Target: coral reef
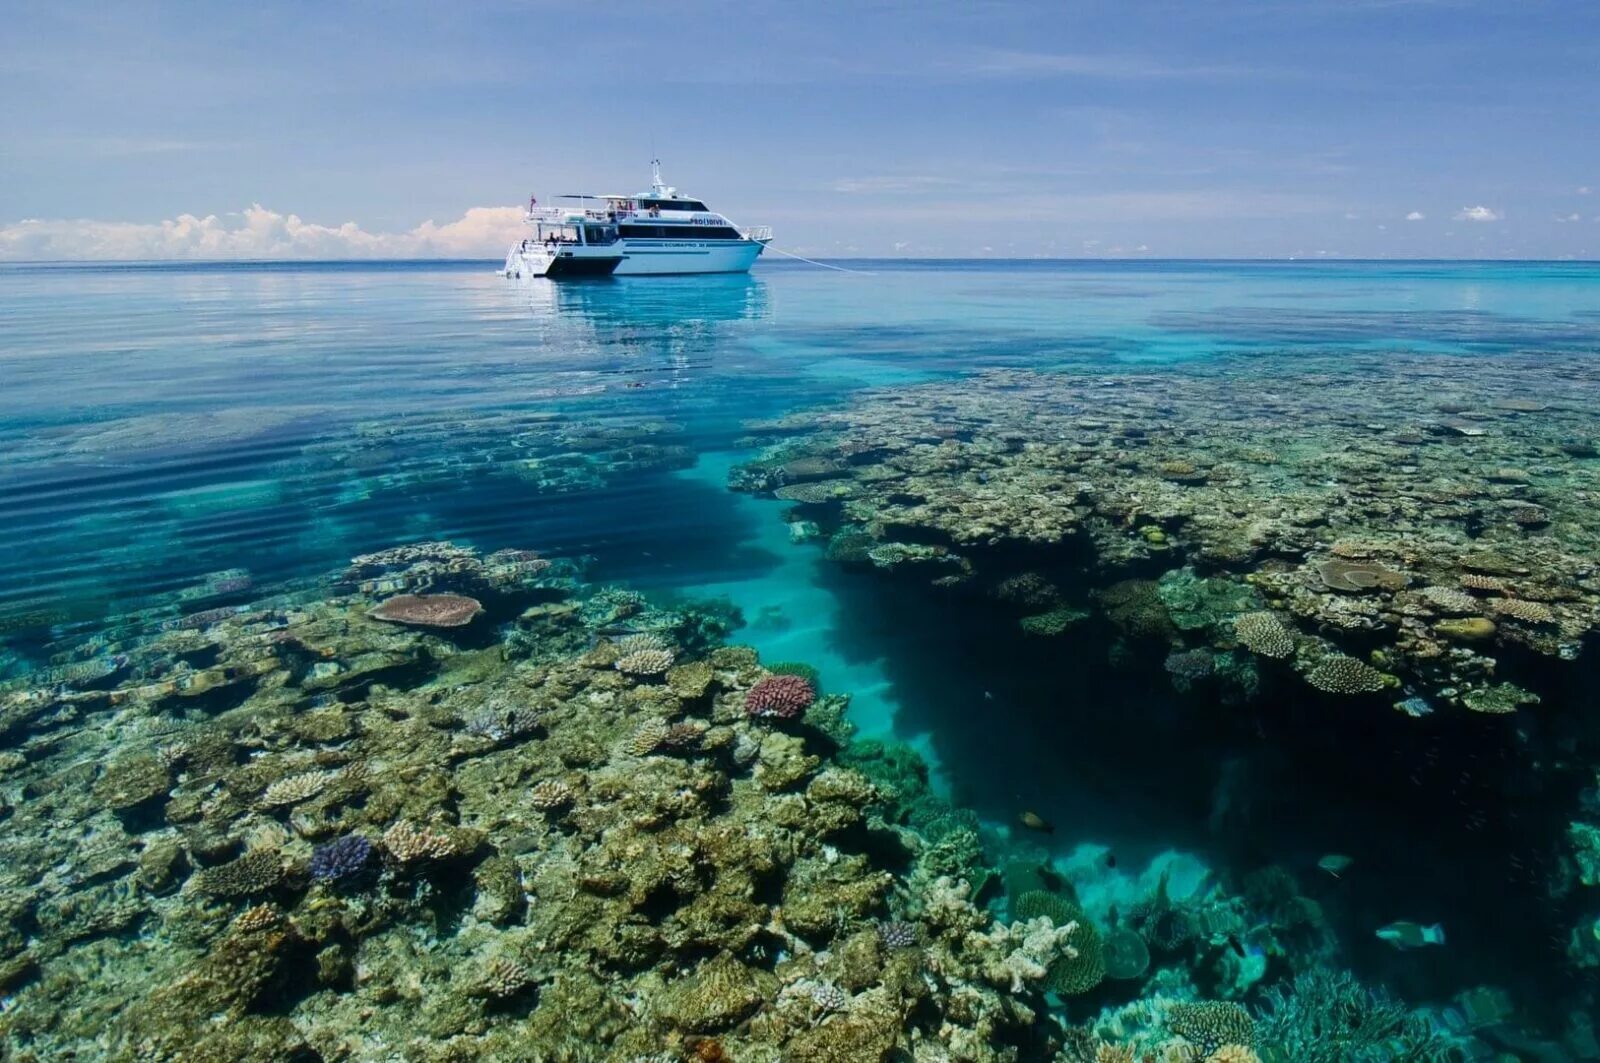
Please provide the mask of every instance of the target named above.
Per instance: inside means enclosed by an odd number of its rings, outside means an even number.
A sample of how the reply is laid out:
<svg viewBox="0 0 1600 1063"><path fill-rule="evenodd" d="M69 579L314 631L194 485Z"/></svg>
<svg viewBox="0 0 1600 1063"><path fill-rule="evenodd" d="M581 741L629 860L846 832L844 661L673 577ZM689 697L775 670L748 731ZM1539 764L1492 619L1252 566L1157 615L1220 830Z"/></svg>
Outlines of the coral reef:
<svg viewBox="0 0 1600 1063"><path fill-rule="evenodd" d="M26 754L6 763L7 778L32 796L7 810L5 922L0 923L1 1044L15 1058L272 1059L548 1059L957 1060L985 1063L1052 1057L1064 1029L1047 1011L1046 988L1093 938L1086 925L1041 918L1003 922L972 899L988 875L977 820L932 794L925 765L901 748L851 741L840 697L820 701L805 669L765 670L753 650L681 639L715 630L711 615L580 582L574 569L518 550L485 556L442 542L363 555L337 581L289 589L203 626L155 622L119 641L127 663L93 687L15 685L0 694L0 713ZM454 638L480 611L509 619L491 637Z"/></svg>
<svg viewBox="0 0 1600 1063"><path fill-rule="evenodd" d="M313 849L309 863L309 870L312 878L317 881L336 882L353 879L359 876L367 869L374 854L374 848L365 837L351 834L317 846Z"/></svg>
<svg viewBox="0 0 1600 1063"><path fill-rule="evenodd" d="M372 610L370 615L377 619L413 626L447 628L460 627L471 623L482 610L481 602L468 597L451 594L430 595L400 595L386 600Z"/></svg>
<svg viewBox="0 0 1600 1063"><path fill-rule="evenodd" d="M812 705L816 697L815 690L807 679L797 675L772 675L758 681L747 693L745 699L745 710L752 716L788 719L800 716Z"/></svg>
<svg viewBox="0 0 1600 1063"><path fill-rule="evenodd" d="M828 468L829 505L800 510L830 538L829 558L980 594L1011 608L1029 634L1059 636L1072 621L1061 580L1040 561L1087 566L1100 613L1128 637L1168 645L1181 684L1196 682L1200 658L1175 654L1237 646L1329 694L1491 711L1516 704L1486 694L1513 661L1536 655L1552 688L1600 626L1600 583L1592 559L1600 548L1600 510L1589 501L1587 448L1569 443L1595 437L1600 381L1590 360L1564 355L1506 357L1489 364L1437 356L1341 352L1276 366L1271 389L1240 386L1256 372L1247 360L1222 357L1156 374L1137 370L1047 373L987 369L964 378L862 393L840 408L804 412L750 426L773 444L770 454L734 471L734 488L770 492L797 461ZM1431 401L1438 386L1471 380L1448 412ZM1542 396L1536 417L1520 406L1530 393Z"/></svg>
<svg viewBox="0 0 1600 1063"><path fill-rule="evenodd" d="M1382 992L1362 987L1349 974L1316 967L1299 975L1289 987L1271 989L1257 1026L1260 1042L1267 1047L1265 1059L1297 1063L1373 1063L1390 1060L1441 1060L1451 1058L1449 1042L1436 1031L1426 1017L1412 1012Z"/></svg>

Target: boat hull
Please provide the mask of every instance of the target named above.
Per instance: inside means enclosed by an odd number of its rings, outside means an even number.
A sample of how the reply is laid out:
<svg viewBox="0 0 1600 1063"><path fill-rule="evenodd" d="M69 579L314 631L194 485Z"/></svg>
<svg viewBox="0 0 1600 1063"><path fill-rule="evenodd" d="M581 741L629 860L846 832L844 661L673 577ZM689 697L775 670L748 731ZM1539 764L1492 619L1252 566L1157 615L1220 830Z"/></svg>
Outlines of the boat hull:
<svg viewBox="0 0 1600 1063"><path fill-rule="evenodd" d="M764 244L756 241L625 239L619 241L624 257L615 270L616 276L728 273L748 272L764 249Z"/></svg>
<svg viewBox="0 0 1600 1063"><path fill-rule="evenodd" d="M607 248L603 253L599 249L579 247L568 250L549 251L538 244L530 248L514 247L509 254L504 269L504 276L518 278L545 277L556 278L605 277L611 275L624 259L620 251Z"/></svg>

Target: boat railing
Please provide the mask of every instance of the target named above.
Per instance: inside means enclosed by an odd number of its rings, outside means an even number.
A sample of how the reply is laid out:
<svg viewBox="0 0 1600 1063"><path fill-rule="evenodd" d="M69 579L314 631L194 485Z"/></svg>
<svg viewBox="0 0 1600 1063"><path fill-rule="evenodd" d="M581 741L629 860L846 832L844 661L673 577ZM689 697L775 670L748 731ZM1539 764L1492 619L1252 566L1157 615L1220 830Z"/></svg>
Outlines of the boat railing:
<svg viewBox="0 0 1600 1063"><path fill-rule="evenodd" d="M611 215L608 211L592 208L580 208L547 207L528 209L524 220L529 223L560 224L569 224L579 221L597 221L602 222L610 220Z"/></svg>
<svg viewBox="0 0 1600 1063"><path fill-rule="evenodd" d="M764 243L772 241L773 236L771 226L755 226L749 228L744 231L744 235L747 240Z"/></svg>

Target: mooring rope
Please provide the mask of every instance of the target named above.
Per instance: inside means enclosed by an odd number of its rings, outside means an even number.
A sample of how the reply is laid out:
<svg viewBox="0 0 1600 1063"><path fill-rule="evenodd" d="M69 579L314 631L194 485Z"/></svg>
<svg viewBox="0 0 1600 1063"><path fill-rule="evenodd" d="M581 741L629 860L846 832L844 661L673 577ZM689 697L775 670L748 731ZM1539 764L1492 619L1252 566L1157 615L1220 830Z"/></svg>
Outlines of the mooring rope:
<svg viewBox="0 0 1600 1063"><path fill-rule="evenodd" d="M767 249L794 259L824 268L849 273L863 275L875 275L868 271L856 270L810 259L778 248L768 243Z"/></svg>

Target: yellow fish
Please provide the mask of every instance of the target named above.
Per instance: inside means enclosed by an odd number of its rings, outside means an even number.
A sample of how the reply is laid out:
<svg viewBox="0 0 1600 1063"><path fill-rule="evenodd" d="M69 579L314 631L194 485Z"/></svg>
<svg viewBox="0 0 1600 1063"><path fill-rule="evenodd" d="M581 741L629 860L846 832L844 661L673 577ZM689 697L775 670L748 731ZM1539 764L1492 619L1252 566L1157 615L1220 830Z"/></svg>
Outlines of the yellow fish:
<svg viewBox="0 0 1600 1063"><path fill-rule="evenodd" d="M1020 825L1032 830L1048 834L1054 833L1054 827L1051 823L1032 811L1024 811L1019 816Z"/></svg>

